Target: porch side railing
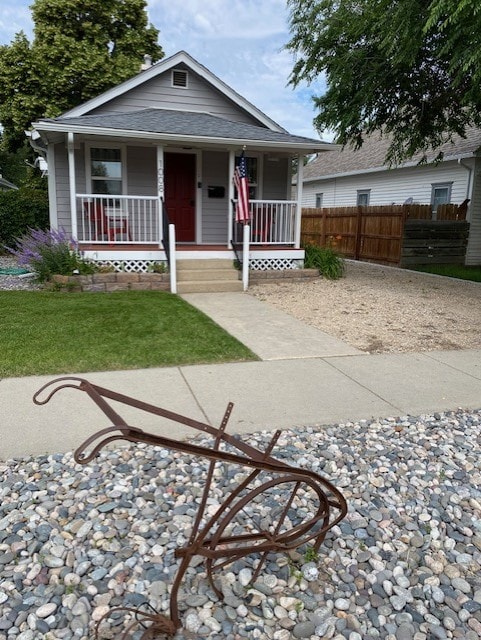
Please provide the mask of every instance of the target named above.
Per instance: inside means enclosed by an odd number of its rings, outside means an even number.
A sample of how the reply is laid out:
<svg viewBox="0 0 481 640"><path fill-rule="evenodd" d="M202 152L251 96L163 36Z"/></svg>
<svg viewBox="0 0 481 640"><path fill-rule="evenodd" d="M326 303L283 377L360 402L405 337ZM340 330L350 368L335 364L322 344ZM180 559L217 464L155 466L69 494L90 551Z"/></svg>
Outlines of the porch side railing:
<svg viewBox="0 0 481 640"><path fill-rule="evenodd" d="M170 230L169 232L170 221L168 215L167 209L165 205L165 201L161 197L160 204L162 211L162 244L166 255L169 268L170 268Z"/></svg>
<svg viewBox="0 0 481 640"><path fill-rule="evenodd" d="M105 194L77 194L76 198L77 208L77 233L79 242L86 242L110 244L158 244L160 240L159 235L159 197L141 196L116 196Z"/></svg>
<svg viewBox="0 0 481 640"><path fill-rule="evenodd" d="M259 200L250 200L250 212L251 216L250 225L251 230L250 245L295 245L295 221L297 202L293 201ZM243 225L234 222L233 241L234 244L242 244Z"/></svg>

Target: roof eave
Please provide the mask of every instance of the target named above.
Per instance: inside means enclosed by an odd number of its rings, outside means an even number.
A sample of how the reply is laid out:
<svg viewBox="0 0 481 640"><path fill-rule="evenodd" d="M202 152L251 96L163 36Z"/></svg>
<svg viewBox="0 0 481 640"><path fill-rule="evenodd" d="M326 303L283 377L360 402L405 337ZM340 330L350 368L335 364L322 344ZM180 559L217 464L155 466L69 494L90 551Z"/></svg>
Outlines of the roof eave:
<svg viewBox="0 0 481 640"><path fill-rule="evenodd" d="M278 141L260 140L244 138L229 138L161 133L110 128L103 128L74 125L67 126L52 122L37 122L32 125L38 131L81 134L87 135L129 138L158 141L162 140L181 143L219 145L225 147L236 147L245 145L252 147L278 149L288 149L298 153L307 154L331 150L333 145L323 142L318 143Z"/></svg>
<svg viewBox="0 0 481 640"><path fill-rule="evenodd" d="M392 171L398 169L410 168L420 166L429 166L434 164L434 160L422 165L420 165L418 161L410 161L398 166L392 167L385 165L370 168L330 174L325 174L314 177L304 178L303 181L304 183L337 178L354 176L371 173L387 171ZM444 157L440 162L456 161L464 159L477 157L477 152L469 152L467 153Z"/></svg>

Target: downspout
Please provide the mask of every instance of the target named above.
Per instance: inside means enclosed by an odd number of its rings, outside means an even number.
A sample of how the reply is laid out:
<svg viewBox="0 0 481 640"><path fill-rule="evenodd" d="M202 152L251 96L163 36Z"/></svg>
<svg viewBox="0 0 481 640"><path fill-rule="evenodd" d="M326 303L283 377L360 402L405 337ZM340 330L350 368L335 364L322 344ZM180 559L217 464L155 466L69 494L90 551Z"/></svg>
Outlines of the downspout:
<svg viewBox="0 0 481 640"><path fill-rule="evenodd" d="M471 194L472 186L472 182L473 168L468 165L464 164L461 158L458 159L458 164L464 168L468 171L468 178L466 192L466 198L472 200L472 192Z"/></svg>
<svg viewBox="0 0 481 640"><path fill-rule="evenodd" d="M303 179L304 159L303 155L299 154L298 159L298 166L297 189L297 201L296 208L294 245L296 249L300 248L301 230L302 203L303 189Z"/></svg>

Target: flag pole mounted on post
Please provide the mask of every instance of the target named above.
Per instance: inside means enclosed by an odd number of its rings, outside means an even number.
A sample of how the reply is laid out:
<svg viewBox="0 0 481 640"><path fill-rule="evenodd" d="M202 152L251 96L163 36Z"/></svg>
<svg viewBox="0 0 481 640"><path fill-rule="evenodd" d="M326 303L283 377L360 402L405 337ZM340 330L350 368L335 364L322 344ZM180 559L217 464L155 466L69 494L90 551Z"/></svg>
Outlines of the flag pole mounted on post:
<svg viewBox="0 0 481 640"><path fill-rule="evenodd" d="M244 146L239 162L235 168L234 173L234 182L237 192L237 199L235 221L243 225L243 247L242 270L243 289L247 291L248 285L249 265L250 217L249 188L247 170L247 165L245 155L246 146Z"/></svg>
<svg viewBox="0 0 481 640"><path fill-rule="evenodd" d="M245 151L246 147L244 146L239 162L235 168L234 173L234 184L237 190L236 218L236 222L246 224L250 221L249 188L247 170L247 164L245 156Z"/></svg>

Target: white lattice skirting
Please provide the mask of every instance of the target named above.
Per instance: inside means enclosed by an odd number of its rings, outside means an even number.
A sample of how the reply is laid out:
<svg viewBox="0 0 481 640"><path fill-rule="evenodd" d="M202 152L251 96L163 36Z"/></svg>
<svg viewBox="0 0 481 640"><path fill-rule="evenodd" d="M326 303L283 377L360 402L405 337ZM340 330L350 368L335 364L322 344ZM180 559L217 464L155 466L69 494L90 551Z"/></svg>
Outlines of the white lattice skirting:
<svg viewBox="0 0 481 640"><path fill-rule="evenodd" d="M299 260L288 258L267 258L263 259L253 259L249 261L249 269L256 271L280 270L278 271L296 269L301 268L303 264L299 264Z"/></svg>
<svg viewBox="0 0 481 640"><path fill-rule="evenodd" d="M115 268L115 272L138 273L147 273L152 271L152 266L163 262L167 268L167 261L142 260L140 259L120 260L116 259L108 260L95 260L100 264ZM261 259L254 259L250 260L249 265L250 269L256 271L260 271L277 270L281 271L302 268L302 261L290 258L265 258Z"/></svg>
<svg viewBox="0 0 481 640"><path fill-rule="evenodd" d="M155 264L159 264L163 262L167 268L167 262L163 261L143 260L97 260L97 263L114 268L115 272L138 273L147 273L152 271L152 266Z"/></svg>

